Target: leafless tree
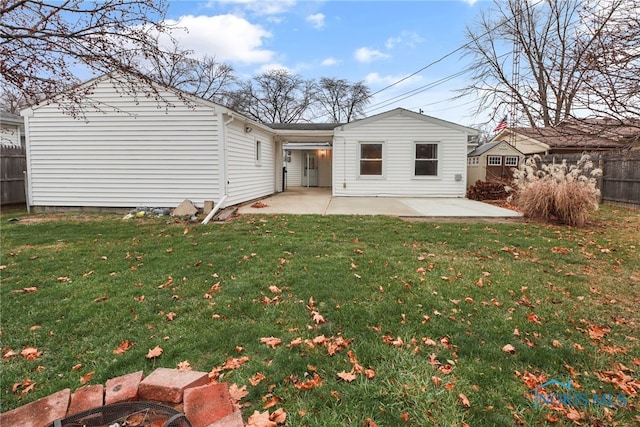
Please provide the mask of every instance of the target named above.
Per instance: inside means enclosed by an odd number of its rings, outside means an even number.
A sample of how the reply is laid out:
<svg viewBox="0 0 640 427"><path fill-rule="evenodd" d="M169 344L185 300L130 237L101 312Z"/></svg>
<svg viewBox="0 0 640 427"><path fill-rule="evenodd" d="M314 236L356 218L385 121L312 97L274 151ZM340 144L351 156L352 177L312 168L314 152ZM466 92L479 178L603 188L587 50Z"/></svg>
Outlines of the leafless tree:
<svg viewBox="0 0 640 427"><path fill-rule="evenodd" d="M324 115L329 115L329 121L333 123L341 123L350 122L364 115L364 108L370 101L370 89L362 82L351 83L344 79L332 78L326 78L322 77L319 82L318 89L316 97L319 108L324 111Z"/></svg>
<svg viewBox="0 0 640 427"><path fill-rule="evenodd" d="M200 59L192 56L192 52L182 48L174 41L172 47L168 50L166 55L153 57L148 61L146 67L150 76L159 82L171 87L179 89L187 93L218 103L226 103L226 97L235 81L234 69L229 65L217 62L214 57L206 56Z"/></svg>
<svg viewBox="0 0 640 427"><path fill-rule="evenodd" d="M583 67L589 71L589 78L585 80L586 91L580 94L583 102L599 115L616 119L634 117L640 119L640 0L619 0L620 6L613 11L597 7L593 2L582 12L583 28L586 33L593 36L595 41L592 55L587 57ZM592 34L594 28L604 28L598 34Z"/></svg>
<svg viewBox="0 0 640 427"><path fill-rule="evenodd" d="M304 121L315 96L315 85L312 81L304 79L300 76L291 74L286 70L278 69L265 72L251 79L239 83L239 88L232 95L228 106L240 112L257 121L264 123L294 123Z"/></svg>
<svg viewBox="0 0 640 427"><path fill-rule="evenodd" d="M471 83L461 91L462 95L471 95L480 97L476 114L488 114L493 121L510 109L511 103L515 101L518 115L531 127L556 125L578 113L597 113L598 109L614 113L617 107L629 106L630 94L620 90L621 76L637 85L637 41L638 27L636 22L635 36L631 27L627 25L630 41L616 36L617 17L631 11L631 4L636 2L635 17L637 23L637 0L584 1L580 0L552 0L532 2L527 0L496 1L493 8L482 15L475 26L467 29L466 56L471 59L468 68ZM629 67L631 61L612 54L622 47L629 48L631 40L636 43L635 48L626 51L636 53L636 75ZM513 80L513 40L520 46L519 79ZM618 61L598 62L594 67L594 59L602 56L605 51ZM615 106L608 103L612 95L616 97ZM603 81L609 81L608 86L601 85ZM601 88L594 92L594 84Z"/></svg>
<svg viewBox="0 0 640 427"><path fill-rule="evenodd" d="M118 72L122 75L119 79L123 89L138 95L140 82L150 83L149 78L135 67L136 63L165 55L157 43L158 33L168 33L169 29L163 22L166 8L165 0L104 0L96 1L74 0L0 0L0 58L1 83L28 100L40 99L60 93L71 85L78 83L77 73L83 72L95 75ZM67 112L74 115L81 114L84 108L99 108L98 104L88 106L86 95L92 90L89 84L84 91L68 91L61 95ZM144 96L159 96L146 92Z"/></svg>

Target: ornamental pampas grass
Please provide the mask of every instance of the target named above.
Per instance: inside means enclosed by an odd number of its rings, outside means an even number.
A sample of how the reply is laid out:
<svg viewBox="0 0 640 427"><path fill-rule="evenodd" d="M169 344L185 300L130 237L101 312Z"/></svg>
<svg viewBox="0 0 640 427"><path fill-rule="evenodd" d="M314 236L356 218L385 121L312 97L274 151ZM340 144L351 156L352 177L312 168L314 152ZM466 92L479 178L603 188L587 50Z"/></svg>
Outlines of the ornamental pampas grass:
<svg viewBox="0 0 640 427"><path fill-rule="evenodd" d="M596 168L588 155L583 155L577 164L569 167L565 159L559 164L544 164L538 155L527 159L521 167L514 172L514 187L509 189L513 192L512 200L523 212L525 216L539 218L549 221L555 218L562 223L577 226L584 225L590 213L598 208L599 191L597 187L597 178L602 175L602 171Z"/></svg>

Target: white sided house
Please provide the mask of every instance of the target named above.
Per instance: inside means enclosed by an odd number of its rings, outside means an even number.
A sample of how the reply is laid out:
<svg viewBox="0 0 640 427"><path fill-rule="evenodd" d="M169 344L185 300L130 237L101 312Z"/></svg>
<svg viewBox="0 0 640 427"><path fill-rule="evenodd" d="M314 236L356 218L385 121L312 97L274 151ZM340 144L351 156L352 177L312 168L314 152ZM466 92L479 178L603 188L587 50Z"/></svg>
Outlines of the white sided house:
<svg viewBox="0 0 640 427"><path fill-rule="evenodd" d="M473 129L400 108L343 125L335 129L333 141L333 196L444 197L464 197L466 189L466 157L469 142L474 140L478 133Z"/></svg>
<svg viewBox="0 0 640 427"><path fill-rule="evenodd" d="M337 196L465 197L467 177L466 161L469 143L478 136L476 130L400 108L346 124L261 124L220 105L158 85L139 91L126 90L116 74L99 77L78 87L87 105L101 108L86 108L80 120L64 112L63 98L56 97L21 112L25 120L28 173L28 203L37 209L56 208L124 208L148 207L171 208L188 199L200 208L209 200L221 207L240 204L295 187L326 187Z"/></svg>
<svg viewBox="0 0 640 427"><path fill-rule="evenodd" d="M145 207L174 207L187 198L201 208L205 201L225 201L225 205L237 204L272 194L282 188L282 147L275 140L271 129L217 104L164 87L155 87L162 99L144 95L135 96L122 88L117 76L105 75L84 85L92 84L88 103L102 106L101 111L87 110L83 119L74 118L62 111L57 97L22 111L27 134L28 187L29 205L36 207L126 208Z"/></svg>

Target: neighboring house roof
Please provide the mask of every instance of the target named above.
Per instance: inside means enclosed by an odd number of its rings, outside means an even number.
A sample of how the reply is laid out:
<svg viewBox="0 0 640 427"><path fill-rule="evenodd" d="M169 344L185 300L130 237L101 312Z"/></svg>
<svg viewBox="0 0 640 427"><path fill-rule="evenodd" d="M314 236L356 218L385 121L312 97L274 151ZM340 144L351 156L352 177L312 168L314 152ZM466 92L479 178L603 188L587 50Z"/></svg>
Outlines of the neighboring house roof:
<svg viewBox="0 0 640 427"><path fill-rule="evenodd" d="M266 125L275 130L309 130L326 131L330 131L343 124L337 123L274 123Z"/></svg>
<svg viewBox="0 0 640 427"><path fill-rule="evenodd" d="M566 150L566 149L579 150L587 150L620 149L625 148L626 144L621 142L595 135L591 135L574 128L560 127L554 128L508 128L503 130L495 137L493 141L498 141L507 139L509 134L513 132L521 136L538 143L544 148ZM541 151L546 151L546 149L542 149Z"/></svg>
<svg viewBox="0 0 640 427"><path fill-rule="evenodd" d="M0 111L0 122L3 124L8 124L18 126L23 126L24 124L24 118L19 115L4 111Z"/></svg>
<svg viewBox="0 0 640 427"><path fill-rule="evenodd" d="M447 121L430 116L415 112L402 108L397 108L392 110L350 122L340 126L340 130L347 130L366 124L397 115L404 115L433 124L460 131L469 135L478 135L479 131L478 130Z"/></svg>
<svg viewBox="0 0 640 427"><path fill-rule="evenodd" d="M479 156L488 152L494 148L501 144L506 144L508 143L502 140L500 141L488 142L478 147L474 150L472 152L468 153L468 157L474 157ZM524 156L524 154L514 146L510 146L511 149Z"/></svg>

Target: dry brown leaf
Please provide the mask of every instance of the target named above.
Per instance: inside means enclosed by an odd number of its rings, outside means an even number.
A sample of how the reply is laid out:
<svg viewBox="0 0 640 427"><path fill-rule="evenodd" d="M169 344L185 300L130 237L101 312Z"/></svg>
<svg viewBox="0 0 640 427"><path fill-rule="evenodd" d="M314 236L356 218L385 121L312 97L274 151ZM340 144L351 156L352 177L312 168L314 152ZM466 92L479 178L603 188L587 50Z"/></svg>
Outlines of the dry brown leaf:
<svg viewBox="0 0 640 427"><path fill-rule="evenodd" d="M370 368L367 368L364 373L366 378L369 379L374 379L376 375L376 373L374 369Z"/></svg>
<svg viewBox="0 0 640 427"><path fill-rule="evenodd" d="M539 317L534 313L530 313L527 318L529 322L538 324L542 324L542 323Z"/></svg>
<svg viewBox="0 0 640 427"><path fill-rule="evenodd" d="M506 344L506 345L502 347L502 351L507 353L514 354L515 354L516 350L514 346L510 344Z"/></svg>
<svg viewBox="0 0 640 427"><path fill-rule="evenodd" d="M282 340L279 338L273 337L264 338L260 338L260 342L265 344L267 347L275 349L276 347L282 343Z"/></svg>
<svg viewBox="0 0 640 427"><path fill-rule="evenodd" d="M146 356L147 359L156 358L161 356L163 352L163 349L158 345L154 348L149 350Z"/></svg>
<svg viewBox="0 0 640 427"><path fill-rule="evenodd" d="M176 313L172 312L170 312L166 314L166 317L168 321L173 321L176 317L177 316Z"/></svg>
<svg viewBox="0 0 640 427"><path fill-rule="evenodd" d="M270 286L269 287L269 291L273 293L281 293L282 291L281 289L274 285Z"/></svg>
<svg viewBox="0 0 640 427"><path fill-rule="evenodd" d="M282 399L276 396L271 396L266 402L263 406L263 409L268 409L279 404L282 400Z"/></svg>
<svg viewBox="0 0 640 427"><path fill-rule="evenodd" d="M26 287L17 290L13 290L12 293L16 294L23 293L33 293L38 291L38 288L36 287Z"/></svg>
<svg viewBox="0 0 640 427"><path fill-rule="evenodd" d="M596 340L600 340L605 336L611 331L611 329L606 327L602 327L595 325L589 325L588 328L588 334L590 338Z"/></svg>
<svg viewBox="0 0 640 427"><path fill-rule="evenodd" d="M281 408L278 409L272 413L270 417L272 421L276 422L278 424L285 424L286 422L287 415L285 411Z"/></svg>
<svg viewBox="0 0 640 427"><path fill-rule="evenodd" d="M344 381L348 382L352 382L353 381L357 378L356 374L354 374L352 370L352 372L341 371L343 372L338 373L337 376Z"/></svg>
<svg viewBox="0 0 640 427"><path fill-rule="evenodd" d="M90 381L95 373L95 371L91 371L80 378L80 383L84 385Z"/></svg>
<svg viewBox="0 0 640 427"><path fill-rule="evenodd" d="M431 379L432 383L437 387L441 387L440 386L442 382L442 380L441 378L436 376L432 376Z"/></svg>
<svg viewBox="0 0 640 427"><path fill-rule="evenodd" d="M400 417L403 422L408 423L410 418L408 413L407 412L403 412Z"/></svg>
<svg viewBox="0 0 640 427"><path fill-rule="evenodd" d="M241 386L243 387L238 387L237 384L231 384L229 387L229 394L234 404L236 404L241 400L248 395L248 393L246 385Z"/></svg>
<svg viewBox="0 0 640 427"><path fill-rule="evenodd" d="M378 427L377 423L372 419L370 418L366 418L364 421L364 427Z"/></svg>
<svg viewBox="0 0 640 427"><path fill-rule="evenodd" d="M132 348L134 344L128 340L124 340L118 347L117 349L113 350L113 354L123 354L131 348Z"/></svg>
<svg viewBox="0 0 640 427"><path fill-rule="evenodd" d="M192 369L191 365L190 364L186 359L185 361L179 362L177 366L178 371L191 371Z"/></svg>
<svg viewBox="0 0 640 427"><path fill-rule="evenodd" d="M466 395L462 394L464 393L459 393L458 397L463 406L468 408L472 406L471 405L469 400Z"/></svg>
<svg viewBox="0 0 640 427"><path fill-rule="evenodd" d="M20 354L25 358L28 360L33 360L37 359L42 355L42 351L38 351L37 348L31 347L26 347L21 350Z"/></svg>
<svg viewBox="0 0 640 427"><path fill-rule="evenodd" d="M75 365L71 368L73 370L71 371L76 371L82 368L84 366L80 363L79 363Z"/></svg>
<svg viewBox="0 0 640 427"><path fill-rule="evenodd" d="M108 296L102 296L97 298L96 299L95 297L94 302L99 303L97 302L102 302L108 300Z"/></svg>
<svg viewBox="0 0 640 427"><path fill-rule="evenodd" d="M256 410L249 418L246 427L277 427L277 423L271 420L270 417L269 411L264 411L266 412L261 413Z"/></svg>
<svg viewBox="0 0 640 427"><path fill-rule="evenodd" d="M266 376L258 372L253 377L249 378L249 383L253 386L257 386L262 380L266 379ZM267 409L266 406L265 409Z"/></svg>

